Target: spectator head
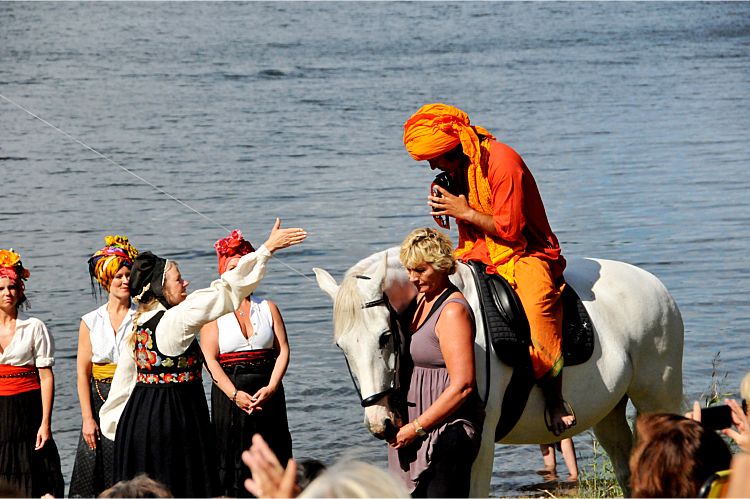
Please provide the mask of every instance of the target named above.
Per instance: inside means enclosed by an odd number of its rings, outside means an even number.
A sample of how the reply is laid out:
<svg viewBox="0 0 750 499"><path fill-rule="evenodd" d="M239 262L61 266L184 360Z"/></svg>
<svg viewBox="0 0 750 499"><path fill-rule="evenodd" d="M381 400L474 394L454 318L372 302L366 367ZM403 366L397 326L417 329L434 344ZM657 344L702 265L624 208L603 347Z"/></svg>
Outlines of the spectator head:
<svg viewBox="0 0 750 499"><path fill-rule="evenodd" d="M349 461L339 463L327 469L304 489L299 497L320 498L339 498L343 497L356 498L410 498L409 494L402 483L385 471L375 466L359 461Z"/></svg>
<svg viewBox="0 0 750 499"><path fill-rule="evenodd" d="M125 480L118 482L101 493L98 497L103 498L169 498L174 497L165 485L151 478L144 474L141 474L130 480Z"/></svg>
<svg viewBox="0 0 750 499"><path fill-rule="evenodd" d="M636 424L637 442L630 459L632 497L696 497L703 483L716 471L728 469L730 465L731 455L728 447L715 431L703 427L699 422L675 414L647 414L639 417Z"/></svg>
<svg viewBox="0 0 750 499"><path fill-rule="evenodd" d="M304 490L311 482L325 471L326 467L321 461L314 459L303 459L298 461L297 462L297 469L296 482L300 490Z"/></svg>

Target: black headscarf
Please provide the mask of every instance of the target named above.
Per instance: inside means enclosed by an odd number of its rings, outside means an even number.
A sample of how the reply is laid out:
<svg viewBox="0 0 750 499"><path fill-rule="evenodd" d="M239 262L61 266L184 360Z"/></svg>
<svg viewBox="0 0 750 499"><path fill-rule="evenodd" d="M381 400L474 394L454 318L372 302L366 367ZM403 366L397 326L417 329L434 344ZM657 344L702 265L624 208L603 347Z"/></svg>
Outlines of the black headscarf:
<svg viewBox="0 0 750 499"><path fill-rule="evenodd" d="M170 305L163 294L163 284L165 271L167 260L157 256L148 251L139 254L135 259L132 266L129 284L131 296L141 302L148 302L151 298L155 298L166 307L170 309Z"/></svg>

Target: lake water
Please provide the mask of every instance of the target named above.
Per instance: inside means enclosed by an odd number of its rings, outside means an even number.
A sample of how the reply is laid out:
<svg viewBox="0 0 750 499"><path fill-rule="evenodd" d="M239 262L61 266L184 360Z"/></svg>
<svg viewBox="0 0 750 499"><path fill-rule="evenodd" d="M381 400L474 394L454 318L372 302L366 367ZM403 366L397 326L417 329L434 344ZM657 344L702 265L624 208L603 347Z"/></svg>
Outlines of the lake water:
<svg viewBox="0 0 750 499"><path fill-rule="evenodd" d="M347 455L385 464L386 447L368 435L341 353L333 346L330 302L312 280L311 267L325 267L338 278L360 258L400 242L413 227L432 224L425 202L432 172L406 155L402 142L402 123L424 102L452 103L522 154L536 178L565 255L613 258L642 266L661 278L676 298L685 320L685 394L692 400L711 384L712 358L720 351L724 390L735 392L748 366L750 272L748 268L750 163L750 3L0 3L0 93L109 158L110 162L0 98L0 247L19 249L32 273L27 286L33 314L46 321L57 341L54 432L69 481L80 424L75 385L76 339L80 315L99 305L92 296L85 261L109 233L127 234L138 248L176 259L195 290L215 278L216 264L212 243L230 228L240 227L255 244L263 241L277 215L288 226L305 226L310 236L303 246L279 254L259 291L276 301L285 317L293 355L285 384L295 455L332 462ZM540 453L533 445L497 448L492 495L524 495L539 481ZM592 462L591 437L576 438L583 469ZM205 215L200 216L123 170L129 170Z"/></svg>

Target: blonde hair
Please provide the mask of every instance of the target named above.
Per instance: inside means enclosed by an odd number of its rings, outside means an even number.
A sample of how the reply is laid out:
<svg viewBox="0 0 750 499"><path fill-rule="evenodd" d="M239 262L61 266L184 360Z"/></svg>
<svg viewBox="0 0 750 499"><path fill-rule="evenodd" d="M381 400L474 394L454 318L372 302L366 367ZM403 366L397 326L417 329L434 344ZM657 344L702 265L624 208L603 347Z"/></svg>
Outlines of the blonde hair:
<svg viewBox="0 0 750 499"><path fill-rule="evenodd" d="M750 371L744 377L741 382L740 387L740 394L743 399L750 403Z"/></svg>
<svg viewBox="0 0 750 499"><path fill-rule="evenodd" d="M404 240L400 248L400 262L408 269L423 263L431 264L435 270L452 274L456 272L456 262L450 238L444 233L432 228L419 228L412 231Z"/></svg>
<svg viewBox="0 0 750 499"><path fill-rule="evenodd" d="M404 485L389 473L373 465L356 460L354 461L343 461L326 470L311 482L298 497L326 498L410 498L409 494Z"/></svg>

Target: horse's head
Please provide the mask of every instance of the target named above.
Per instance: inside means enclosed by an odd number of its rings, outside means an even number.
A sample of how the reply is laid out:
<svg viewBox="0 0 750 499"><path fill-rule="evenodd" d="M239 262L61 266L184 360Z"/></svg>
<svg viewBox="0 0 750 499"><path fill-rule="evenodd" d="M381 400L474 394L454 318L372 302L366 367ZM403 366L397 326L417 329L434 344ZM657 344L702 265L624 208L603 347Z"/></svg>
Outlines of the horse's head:
<svg viewBox="0 0 750 499"><path fill-rule="evenodd" d="M388 269L388 255L386 251L364 260L348 271L340 286L327 271L317 268L313 269L316 274L318 285L334 300L334 335L336 343L344 352L350 372L365 409L365 423L369 431L378 438L391 438L401 422L394 400L399 387L398 369L399 365L400 335L395 315L398 309L394 306L404 307L407 299L400 290L409 288L402 285L392 286L393 279L387 279ZM388 294L394 294L393 301Z"/></svg>

